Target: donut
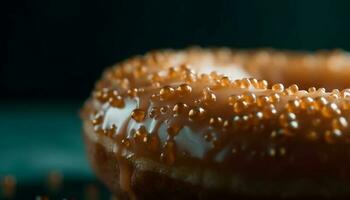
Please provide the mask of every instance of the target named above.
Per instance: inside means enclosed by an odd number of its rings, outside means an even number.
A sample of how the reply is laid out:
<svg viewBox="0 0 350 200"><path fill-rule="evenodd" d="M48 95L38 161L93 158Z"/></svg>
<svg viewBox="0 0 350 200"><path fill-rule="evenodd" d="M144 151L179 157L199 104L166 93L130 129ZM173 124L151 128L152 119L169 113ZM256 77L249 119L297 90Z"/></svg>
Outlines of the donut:
<svg viewBox="0 0 350 200"><path fill-rule="evenodd" d="M350 56L340 50L325 50L314 52L282 51L270 49L240 50L221 48L206 49L194 47L183 50L159 50L130 58L105 70L101 79L97 82L91 95L82 108L83 133L89 159L97 176L118 199L275 199L342 198L350 197L350 89L346 89L350 84Z"/></svg>

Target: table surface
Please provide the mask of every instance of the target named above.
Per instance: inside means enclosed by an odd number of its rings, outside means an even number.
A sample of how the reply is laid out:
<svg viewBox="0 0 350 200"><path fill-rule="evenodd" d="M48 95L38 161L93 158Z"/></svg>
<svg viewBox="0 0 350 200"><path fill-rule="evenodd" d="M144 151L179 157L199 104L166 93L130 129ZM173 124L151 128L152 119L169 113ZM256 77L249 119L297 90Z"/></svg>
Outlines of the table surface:
<svg viewBox="0 0 350 200"><path fill-rule="evenodd" d="M85 153L81 130L81 124L78 113L80 105L76 103L17 103L0 103L0 178L9 175L16 177L18 185L37 185L33 188L41 188L36 186L44 182L52 171L57 171L62 174L65 180L70 180L70 182L77 182L81 183L92 182L96 180L91 170L88 162Z"/></svg>

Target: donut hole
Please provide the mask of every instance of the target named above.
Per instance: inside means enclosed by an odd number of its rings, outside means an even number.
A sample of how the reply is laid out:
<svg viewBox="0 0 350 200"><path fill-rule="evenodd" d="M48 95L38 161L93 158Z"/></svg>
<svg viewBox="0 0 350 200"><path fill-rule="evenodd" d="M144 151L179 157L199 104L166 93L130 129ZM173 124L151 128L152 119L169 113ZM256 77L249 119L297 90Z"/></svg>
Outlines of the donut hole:
<svg viewBox="0 0 350 200"><path fill-rule="evenodd" d="M328 72L320 70L310 71L300 68L296 70L288 70L288 72L284 72L282 71L278 73L264 72L264 75L258 74L254 76L254 73L251 77L267 80L271 84L282 83L286 87L294 84L298 85L299 89L303 90L307 90L312 87L319 88L324 88L328 91L335 89L343 90L344 89L349 88L350 84L349 73L342 74L341 72L335 73Z"/></svg>
<svg viewBox="0 0 350 200"><path fill-rule="evenodd" d="M257 71L247 71L244 66L233 65L229 67L202 68L197 72L204 73L211 73L210 69L216 69L214 71L229 77L231 80L247 78L253 78L267 80L271 87L273 84L282 83L286 87L295 84L299 87L300 90L307 90L312 87L319 88L324 88L328 91L335 89L343 90L350 87L350 68L343 71L327 70L321 68L319 69L309 69L301 67L295 66L290 66L284 69L276 67L275 69L272 67L262 67Z"/></svg>
<svg viewBox="0 0 350 200"><path fill-rule="evenodd" d="M282 83L286 87L295 84L302 90L307 90L311 87L320 88L324 88L328 91L329 90L337 89L342 90L350 87L350 56L346 53L340 50L328 51L319 51L314 53L306 52L276 51L267 49L269 50L233 52L232 56L231 71L215 68L215 71L221 71L226 75L234 79L241 78L254 78L267 80L270 84ZM222 64L222 59L218 61Z"/></svg>
<svg viewBox="0 0 350 200"><path fill-rule="evenodd" d="M298 85L299 89L303 90L307 90L312 87L319 88L324 88L328 91L335 89L343 90L344 89L349 88L350 84L350 72L343 73L342 71L336 71L316 69L312 70L306 68L300 67L295 67L291 66L287 69L283 69L279 71L271 69L269 70L265 70L258 74L253 74L252 72L252 77L267 80L271 84L281 83L287 87L293 84Z"/></svg>
<svg viewBox="0 0 350 200"><path fill-rule="evenodd" d="M314 53L302 52L298 53L294 52L284 52L285 62L277 62L273 60L280 59L281 54L274 53L270 54L270 67L262 67L260 71L263 79L267 79L271 83L279 82L287 86L294 84L298 85L300 89L306 90L311 87L322 88L329 90L337 89L341 90L350 87L350 58L346 53L339 50L332 51L319 51Z"/></svg>

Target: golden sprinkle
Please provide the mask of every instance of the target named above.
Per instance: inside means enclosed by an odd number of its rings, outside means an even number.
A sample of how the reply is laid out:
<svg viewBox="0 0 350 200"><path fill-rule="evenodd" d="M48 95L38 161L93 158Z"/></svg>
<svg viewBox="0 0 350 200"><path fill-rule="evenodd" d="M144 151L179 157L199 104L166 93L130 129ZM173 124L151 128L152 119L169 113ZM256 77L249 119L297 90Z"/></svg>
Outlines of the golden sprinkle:
<svg viewBox="0 0 350 200"><path fill-rule="evenodd" d="M287 90L290 94L294 94L298 92L299 90L298 86L295 84L291 85Z"/></svg>
<svg viewBox="0 0 350 200"><path fill-rule="evenodd" d="M257 105L260 107L262 107L269 103L270 99L268 96L262 95L263 96L259 96L257 99Z"/></svg>
<svg viewBox="0 0 350 200"><path fill-rule="evenodd" d="M306 109L311 106L313 105L314 100L310 97L302 97L300 102L300 106L302 109Z"/></svg>
<svg viewBox="0 0 350 200"><path fill-rule="evenodd" d="M249 88L251 84L250 80L247 78L243 78L241 81L241 88Z"/></svg>
<svg viewBox="0 0 350 200"><path fill-rule="evenodd" d="M229 86L231 82L229 78L230 77L225 76L221 78L220 81L220 85L224 87L225 87Z"/></svg>
<svg viewBox="0 0 350 200"><path fill-rule="evenodd" d="M136 78L140 78L143 74L144 75L147 70L145 66L141 66L137 67L133 72L133 76Z"/></svg>
<svg viewBox="0 0 350 200"><path fill-rule="evenodd" d="M279 83L280 84L275 84L272 86L272 90L275 92L283 92L284 90L284 86L283 85Z"/></svg>
<svg viewBox="0 0 350 200"><path fill-rule="evenodd" d="M123 145L128 148L128 146L129 148L131 144L129 139L127 138L125 138L121 140L122 145Z"/></svg>
<svg viewBox="0 0 350 200"><path fill-rule="evenodd" d="M101 124L103 121L103 115L99 114L95 115L94 119L92 121L93 126L95 126Z"/></svg>
<svg viewBox="0 0 350 200"><path fill-rule="evenodd" d="M259 89L259 83L257 79L253 78L249 78L250 81L252 86L257 89Z"/></svg>
<svg viewBox="0 0 350 200"><path fill-rule="evenodd" d="M315 108L319 110L323 108L322 107L326 105L328 102L325 97L316 97L314 103Z"/></svg>
<svg viewBox="0 0 350 200"><path fill-rule="evenodd" d="M208 132L204 134L204 139L208 142L212 140L213 138L212 134L209 132Z"/></svg>
<svg viewBox="0 0 350 200"><path fill-rule="evenodd" d="M268 96L269 98L269 102L272 103L278 103L280 101L281 97L281 95L277 93L273 93Z"/></svg>
<svg viewBox="0 0 350 200"><path fill-rule="evenodd" d="M341 111L339 109L337 105L338 104L332 103L330 103L328 104L322 108L322 115L327 118L330 118L336 115L339 115Z"/></svg>
<svg viewBox="0 0 350 200"><path fill-rule="evenodd" d="M311 124L315 127L316 127L320 126L322 121L321 120L320 118L315 118L311 120Z"/></svg>
<svg viewBox="0 0 350 200"><path fill-rule="evenodd" d="M237 79L233 81L232 85L239 88L241 87L241 83L242 81L238 79Z"/></svg>
<svg viewBox="0 0 350 200"><path fill-rule="evenodd" d="M334 94L335 94L339 95L340 93L339 89L333 89L331 93Z"/></svg>
<svg viewBox="0 0 350 200"><path fill-rule="evenodd" d="M240 100L238 101L234 104L233 109L235 113L240 113L244 111L248 108L248 106L247 102L243 100Z"/></svg>
<svg viewBox="0 0 350 200"><path fill-rule="evenodd" d="M192 87L190 85L186 84L183 84L179 85L176 89L176 90L180 96L184 96L190 94L192 91Z"/></svg>
<svg viewBox="0 0 350 200"><path fill-rule="evenodd" d="M263 114L265 117L266 118L270 118L276 115L277 113L277 111L274 105L273 104L269 104L265 106L264 106L263 110Z"/></svg>
<svg viewBox="0 0 350 200"><path fill-rule="evenodd" d="M296 125L297 127L296 120L296 115L294 113L290 112L286 113L284 113L279 116L279 121L281 126L286 128L290 127L295 128Z"/></svg>
<svg viewBox="0 0 350 200"><path fill-rule="evenodd" d="M176 75L176 69L174 67L170 67L168 70L168 76L171 77L175 77Z"/></svg>
<svg viewBox="0 0 350 200"><path fill-rule="evenodd" d="M319 88L317 91L318 93L323 94L327 91L326 90L325 88Z"/></svg>
<svg viewBox="0 0 350 200"><path fill-rule="evenodd" d="M183 113L187 112L188 108L188 106L186 104L182 103L179 103L175 104L173 108L173 112L177 115L183 114Z"/></svg>
<svg viewBox="0 0 350 200"><path fill-rule="evenodd" d="M269 148L268 154L272 157L275 157L276 155L276 150L273 148Z"/></svg>
<svg viewBox="0 0 350 200"><path fill-rule="evenodd" d="M94 92L93 94L94 98L96 98L99 102L104 103L107 101L108 101L109 95L108 97L108 92L106 90L108 89L104 89L101 91L102 90Z"/></svg>
<svg viewBox="0 0 350 200"><path fill-rule="evenodd" d="M160 109L157 107L152 107L149 113L150 118L158 118L158 117L160 114Z"/></svg>
<svg viewBox="0 0 350 200"><path fill-rule="evenodd" d="M350 99L343 99L343 101L341 103L341 108L345 110L350 110Z"/></svg>
<svg viewBox="0 0 350 200"><path fill-rule="evenodd" d="M113 107L119 108L123 108L125 105L125 104L124 100L122 96L118 95L119 96L109 98L109 104Z"/></svg>
<svg viewBox="0 0 350 200"><path fill-rule="evenodd" d="M133 137L139 142L147 143L148 141L148 134L149 136L147 129L146 130L145 126L142 126L134 133Z"/></svg>
<svg viewBox="0 0 350 200"><path fill-rule="evenodd" d="M145 118L146 114L144 110L140 109L134 109L131 114L131 117L137 122L142 122Z"/></svg>
<svg viewBox="0 0 350 200"><path fill-rule="evenodd" d="M344 90L340 93L340 94L342 98L349 98L350 96L350 89L346 89Z"/></svg>
<svg viewBox="0 0 350 200"><path fill-rule="evenodd" d="M160 90L159 94L162 101L163 100L171 98L173 95L175 90L171 87L169 86L165 86Z"/></svg>
<svg viewBox="0 0 350 200"><path fill-rule="evenodd" d="M211 126L217 128L222 126L223 124L223 119L220 117L212 117L211 119L210 117L209 124Z"/></svg>
<svg viewBox="0 0 350 200"><path fill-rule="evenodd" d="M299 99L296 99L288 101L287 105L286 103L286 108L288 112L298 112L300 107L300 101Z"/></svg>
<svg viewBox="0 0 350 200"><path fill-rule="evenodd" d="M286 149L282 147L279 149L279 152L282 157L283 156L286 154Z"/></svg>
<svg viewBox="0 0 350 200"><path fill-rule="evenodd" d="M334 118L332 121L332 127L335 129L344 130L348 127L348 123L346 119L347 118L341 117L337 117L339 118Z"/></svg>
<svg viewBox="0 0 350 200"><path fill-rule="evenodd" d="M228 98L228 104L232 106L239 100L242 99L242 95L238 94L236 95L230 95Z"/></svg>
<svg viewBox="0 0 350 200"><path fill-rule="evenodd" d="M113 137L114 136L117 129L117 126L114 124L112 124L110 128L106 128L105 132L107 132L105 134L109 137Z"/></svg>
<svg viewBox="0 0 350 200"><path fill-rule="evenodd" d="M191 83L195 81L196 79L196 74L191 70L186 71L184 74L183 73L181 77L183 81L185 81L187 83Z"/></svg>
<svg viewBox="0 0 350 200"><path fill-rule="evenodd" d="M210 80L210 76L207 74L200 74L200 80L204 82L209 82Z"/></svg>
<svg viewBox="0 0 350 200"><path fill-rule="evenodd" d="M120 84L121 87L125 90L129 89L130 85L130 83L129 79L125 78L123 79L122 80Z"/></svg>
<svg viewBox="0 0 350 200"><path fill-rule="evenodd" d="M259 86L258 89L267 89L268 87L268 82L265 80L259 80L258 83Z"/></svg>
<svg viewBox="0 0 350 200"><path fill-rule="evenodd" d="M333 129L331 130L327 130L324 135L324 138L326 142L330 143L334 143L338 141L342 136L343 135L342 131L341 131L338 129Z"/></svg>
<svg viewBox="0 0 350 200"><path fill-rule="evenodd" d="M218 79L219 77L218 73L216 71L212 71L209 75L212 79Z"/></svg>
<svg viewBox="0 0 350 200"><path fill-rule="evenodd" d="M205 89L202 93L202 97L205 104L208 104L216 101L216 95L210 91Z"/></svg>
<svg viewBox="0 0 350 200"><path fill-rule="evenodd" d="M318 135L317 135L316 131L310 130L312 131L308 131L306 135L306 138L310 140L314 141L318 139Z"/></svg>
<svg viewBox="0 0 350 200"><path fill-rule="evenodd" d="M167 113L168 109L169 110L168 106L163 106L160 108L160 112L163 114Z"/></svg>
<svg viewBox="0 0 350 200"><path fill-rule="evenodd" d="M308 92L312 93L315 92L316 92L316 88L314 87L310 87L308 90Z"/></svg>
<svg viewBox="0 0 350 200"><path fill-rule="evenodd" d="M260 120L264 118L264 116L262 112L258 112L255 114L255 118L258 120Z"/></svg>
<svg viewBox="0 0 350 200"><path fill-rule="evenodd" d="M137 97L138 91L138 89L136 88L131 89L127 90L127 95L130 97Z"/></svg>
<svg viewBox="0 0 350 200"><path fill-rule="evenodd" d="M242 95L242 99L248 103L248 104L252 104L256 102L256 95L254 93L248 92L244 92Z"/></svg>
<svg viewBox="0 0 350 200"><path fill-rule="evenodd" d="M149 76L151 77L149 78L152 83L157 83L161 81L162 81L162 80L161 76L157 73L155 73Z"/></svg>
<svg viewBox="0 0 350 200"><path fill-rule="evenodd" d="M192 120L201 120L203 119L205 115L205 111L204 109L200 107L196 107L196 108L190 110L188 116L189 114L189 118Z"/></svg>

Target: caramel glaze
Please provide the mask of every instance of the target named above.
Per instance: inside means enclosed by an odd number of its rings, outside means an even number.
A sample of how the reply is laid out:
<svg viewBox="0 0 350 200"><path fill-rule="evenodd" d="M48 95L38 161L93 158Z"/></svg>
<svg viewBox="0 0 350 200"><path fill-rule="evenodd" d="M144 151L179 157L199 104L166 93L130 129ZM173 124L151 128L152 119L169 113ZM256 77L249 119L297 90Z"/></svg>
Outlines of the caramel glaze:
<svg viewBox="0 0 350 200"><path fill-rule="evenodd" d="M314 53L284 52L271 50L243 51L220 49L204 50L197 47L181 51L166 50L153 52L126 60L106 70L83 109L82 118L93 126L98 138L107 137L113 140L118 147L116 155L124 158L128 156L139 158L144 157L169 166L186 166L197 165L218 170L226 170L250 177L273 179L288 179L288 177L313 178L331 177L343 181L350 181L350 137L349 133L350 107L350 90L346 89L350 84L350 57L339 51L327 51ZM202 74L197 72L202 66L238 67L247 72L250 76L234 80L216 72L214 67L212 73Z"/></svg>

